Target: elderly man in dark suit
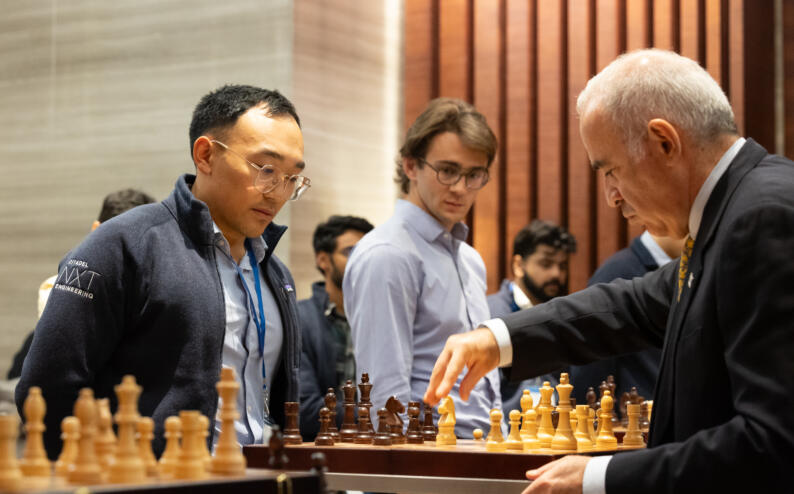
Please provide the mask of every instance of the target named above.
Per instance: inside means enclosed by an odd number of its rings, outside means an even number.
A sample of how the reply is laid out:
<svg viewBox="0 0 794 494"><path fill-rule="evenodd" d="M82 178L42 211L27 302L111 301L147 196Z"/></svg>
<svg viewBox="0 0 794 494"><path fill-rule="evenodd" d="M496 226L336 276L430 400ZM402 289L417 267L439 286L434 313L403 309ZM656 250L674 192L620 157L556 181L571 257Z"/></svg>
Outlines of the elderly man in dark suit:
<svg viewBox="0 0 794 494"><path fill-rule="evenodd" d="M790 491L790 465L794 454L794 427L790 424L794 402L794 260L794 162L769 154L760 145L737 134L731 107L716 82L696 63L670 52L647 50L621 56L591 80L576 102L582 138L593 168L603 174L607 202L657 235L688 238L681 259L639 278L599 285L484 324L484 329L450 337L437 362L425 399L432 404L445 394L465 365L470 370L461 385L461 398L484 373L497 365L509 366L512 377L535 375L568 364L582 364L611 355L664 345L648 449L600 457L569 456L526 473L533 482L525 492L645 492Z"/></svg>

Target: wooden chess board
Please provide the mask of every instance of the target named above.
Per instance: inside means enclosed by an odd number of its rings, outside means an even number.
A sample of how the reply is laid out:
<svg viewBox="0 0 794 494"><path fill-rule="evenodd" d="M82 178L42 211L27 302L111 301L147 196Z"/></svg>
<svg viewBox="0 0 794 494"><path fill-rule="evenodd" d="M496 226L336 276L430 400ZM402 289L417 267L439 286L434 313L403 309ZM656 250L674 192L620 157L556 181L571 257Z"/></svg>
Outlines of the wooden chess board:
<svg viewBox="0 0 794 494"><path fill-rule="evenodd" d="M321 493L320 480L317 475L307 472L248 469L244 475L232 476L210 476L203 480L170 480L150 479L140 484L105 484L82 486L67 483L64 479L58 477L40 478L26 477L22 479L20 488L12 492L27 493L71 494L76 492L107 493L121 494L126 493L203 493L232 492L236 494L253 494L290 492Z"/></svg>

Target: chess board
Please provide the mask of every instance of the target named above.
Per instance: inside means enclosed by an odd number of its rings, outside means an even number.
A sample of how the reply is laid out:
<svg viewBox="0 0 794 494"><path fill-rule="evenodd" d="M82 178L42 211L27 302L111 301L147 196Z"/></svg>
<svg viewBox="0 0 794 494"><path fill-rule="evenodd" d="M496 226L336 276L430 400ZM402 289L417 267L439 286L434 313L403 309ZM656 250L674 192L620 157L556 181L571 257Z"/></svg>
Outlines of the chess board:
<svg viewBox="0 0 794 494"><path fill-rule="evenodd" d="M64 479L58 477L40 478L23 477L20 489L8 492L26 493L71 494L77 492L104 493L113 493L117 494L130 493L201 493L233 492L237 494L255 494L270 493L275 494L285 492L322 493L320 479L317 475L307 472L248 469L244 475L230 476L211 476L203 480L168 480L150 479L138 484L105 484L82 486L67 483Z"/></svg>

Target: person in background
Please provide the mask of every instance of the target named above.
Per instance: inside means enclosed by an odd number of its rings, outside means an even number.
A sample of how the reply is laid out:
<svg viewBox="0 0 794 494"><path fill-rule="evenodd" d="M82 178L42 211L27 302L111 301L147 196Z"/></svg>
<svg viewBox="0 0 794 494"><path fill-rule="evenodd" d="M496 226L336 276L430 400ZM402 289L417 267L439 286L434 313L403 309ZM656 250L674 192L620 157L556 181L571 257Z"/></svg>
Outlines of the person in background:
<svg viewBox="0 0 794 494"><path fill-rule="evenodd" d="M502 317L518 310L525 309L567 294L568 278L569 256L576 251L576 240L566 229L550 221L536 219L519 231L514 238L513 255L511 262L514 280L504 280L498 292L487 297L491 317ZM539 389L545 380L556 387L561 370L515 383L508 380L506 374L500 370L501 384L501 393L505 420L509 420L509 412L514 409L520 410L520 400L525 389L531 391L535 404L540 400Z"/></svg>
<svg viewBox="0 0 794 494"><path fill-rule="evenodd" d="M312 298L298 301L298 314L302 338L302 349L300 369L301 392L300 397L300 430L304 441L313 441L319 430L319 410L325 406L324 398L329 388L334 388L337 396L336 414L337 426L341 427L343 416L343 397L341 388L348 379L356 384L356 368L350 326L347 320L343 300L343 279L347 261L356 243L367 233L373 229L373 225L363 218L352 216L335 216L316 226L313 237L313 244L316 265L325 280L312 284Z"/></svg>

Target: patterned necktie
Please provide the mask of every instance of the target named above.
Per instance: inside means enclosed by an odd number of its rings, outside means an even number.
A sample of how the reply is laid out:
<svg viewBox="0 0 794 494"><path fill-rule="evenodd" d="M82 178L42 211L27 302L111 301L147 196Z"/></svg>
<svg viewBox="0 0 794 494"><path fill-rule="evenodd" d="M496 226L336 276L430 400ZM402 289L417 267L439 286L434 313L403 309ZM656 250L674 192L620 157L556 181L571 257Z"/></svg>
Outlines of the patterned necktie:
<svg viewBox="0 0 794 494"><path fill-rule="evenodd" d="M678 278L678 288L677 301L680 301L681 294L688 269L688 262L693 250L694 240L688 235L680 258Z"/></svg>

